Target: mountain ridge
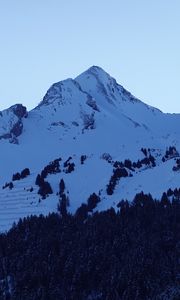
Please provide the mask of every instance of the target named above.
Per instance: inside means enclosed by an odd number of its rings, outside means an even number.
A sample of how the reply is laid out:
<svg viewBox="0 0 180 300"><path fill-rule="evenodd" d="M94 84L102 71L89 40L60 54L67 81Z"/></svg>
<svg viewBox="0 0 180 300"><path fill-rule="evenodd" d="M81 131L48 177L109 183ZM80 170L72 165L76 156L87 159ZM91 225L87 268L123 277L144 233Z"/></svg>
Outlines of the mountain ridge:
<svg viewBox="0 0 180 300"><path fill-rule="evenodd" d="M0 224L2 231L9 228L20 217L24 217L30 214L47 214L52 211L57 211L57 207L60 200L59 189L59 183L62 178L65 183L65 193L69 200L68 212L74 213L81 204L86 202L89 196L94 193L100 194L101 200L95 209L104 210L112 206L116 208L120 199L132 200L137 193L142 191L153 194L153 197L159 198L170 188L179 188L179 177L178 166L176 162L179 156L180 144L180 135L178 128L180 121L180 115L166 114L144 103L133 96L120 85L107 73L96 65L73 79L68 79L53 84L48 90L40 104L28 112L24 106L19 104L1 112L0 123L1 136L0 143L1 154L0 163L1 172L0 177L0 202L1 206L0 217L4 215ZM39 192L40 188L36 183L37 174L46 174L45 179L51 186L52 194L47 194L44 200ZM21 173L25 168L29 168L30 173L27 177L12 181L13 174ZM59 172L45 173L50 170L59 162ZM115 176L121 176L121 171L127 178L120 178ZM12 190L6 183L13 183ZM113 193L108 195L107 186ZM140 149L149 149L146 154ZM127 164L130 159L132 166ZM126 172L118 170L125 168ZM172 171L175 166L176 171Z"/></svg>

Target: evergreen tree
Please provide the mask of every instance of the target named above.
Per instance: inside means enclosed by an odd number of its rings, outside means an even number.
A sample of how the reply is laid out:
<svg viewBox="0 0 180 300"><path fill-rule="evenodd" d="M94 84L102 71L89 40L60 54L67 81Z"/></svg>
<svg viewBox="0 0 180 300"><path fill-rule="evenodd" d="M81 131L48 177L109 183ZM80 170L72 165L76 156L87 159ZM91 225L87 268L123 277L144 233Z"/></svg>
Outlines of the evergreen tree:
<svg viewBox="0 0 180 300"><path fill-rule="evenodd" d="M65 188L65 184L63 178L60 180L59 187L59 193L61 196L64 192Z"/></svg>

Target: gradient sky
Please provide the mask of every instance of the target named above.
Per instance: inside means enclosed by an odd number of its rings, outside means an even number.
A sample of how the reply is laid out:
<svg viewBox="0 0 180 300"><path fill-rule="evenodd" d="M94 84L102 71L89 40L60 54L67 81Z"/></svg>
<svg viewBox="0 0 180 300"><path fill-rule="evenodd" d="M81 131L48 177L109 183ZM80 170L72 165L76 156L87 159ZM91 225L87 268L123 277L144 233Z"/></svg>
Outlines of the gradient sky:
<svg viewBox="0 0 180 300"><path fill-rule="evenodd" d="M51 84L69 77L73 78L93 65L99 65L114 77L121 84L142 101L159 108L165 112L180 112L180 98L179 94L180 72L180 0L174 0L64 0L0 0L0 110L16 103L22 103L30 109L38 104Z"/></svg>

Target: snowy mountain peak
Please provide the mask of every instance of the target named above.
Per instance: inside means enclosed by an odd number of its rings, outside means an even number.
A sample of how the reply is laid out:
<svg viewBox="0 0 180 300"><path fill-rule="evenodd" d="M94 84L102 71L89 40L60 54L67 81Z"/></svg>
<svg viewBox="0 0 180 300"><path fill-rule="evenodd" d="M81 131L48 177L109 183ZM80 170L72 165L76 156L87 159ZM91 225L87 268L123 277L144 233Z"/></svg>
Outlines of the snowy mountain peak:
<svg viewBox="0 0 180 300"><path fill-rule="evenodd" d="M55 100L62 102L63 94L64 91L66 91L70 92L74 84L73 83L73 79L69 79L71 78L55 83L49 88L42 101L39 105L40 106L44 105L48 105L52 104Z"/></svg>
<svg viewBox="0 0 180 300"><path fill-rule="evenodd" d="M104 96L112 98L114 96L109 94L114 91L113 86L117 86L115 79L111 78L109 74L99 67L93 66L87 70L80 75L76 78L74 80L70 78L53 84L48 90L42 101L37 107L46 106L56 102L60 104L67 104L71 98L73 98L76 94L80 92L86 94L90 98L94 98L98 93ZM89 88L91 84L91 88L89 89L86 87L89 86ZM107 100L111 102L111 98Z"/></svg>
<svg viewBox="0 0 180 300"><path fill-rule="evenodd" d="M108 102L108 103L116 106L118 102L122 104L122 101L139 102L141 101L137 99L130 93L120 85L116 82L117 81L101 68L97 66L92 66L86 71L81 74L77 77L75 79L80 85L82 89L88 93L92 96L97 100L98 100L98 98L101 103Z"/></svg>
<svg viewBox="0 0 180 300"><path fill-rule="evenodd" d="M180 122L180 115L165 114L154 108L147 105L134 97L101 68L93 66L74 79L68 79L53 84L48 90L41 103L27 114L26 108L20 104L14 105L8 109L0 112L0 167L2 171L0 175L0 232L4 228L8 228L19 216L23 217L32 214L47 214L51 211L56 211L59 198L59 183L62 178L65 184L65 192L70 202L68 209L72 213L94 193L101 195L101 201L97 206L98 211L112 206L116 207L117 203L120 199L132 200L136 193L143 191L147 193L151 192L157 198L170 187L174 190L178 186L180 165L180 134L178 130ZM42 198L42 182L38 185L36 179L39 173L52 186L52 193ZM24 178L23 173L28 167L31 174ZM122 171L125 176L119 180L116 176L120 176ZM19 213L14 213L19 206ZM169 146L177 146L177 152L174 147Z"/></svg>
<svg viewBox="0 0 180 300"><path fill-rule="evenodd" d="M114 79L107 73L102 69L100 67L94 66L81 74L77 77L75 79L80 85L82 89L90 94L94 97L97 98L101 95L107 99L108 101L111 100L107 98L114 98L114 93L117 86L115 79Z"/></svg>
<svg viewBox="0 0 180 300"><path fill-rule="evenodd" d="M110 77L110 76L105 70L98 66L94 66L96 65L92 66L82 73L81 75L86 74L95 74L100 78L106 77Z"/></svg>
<svg viewBox="0 0 180 300"><path fill-rule="evenodd" d="M84 93L90 99L96 102L98 106L107 109L108 105L117 107L121 106L123 109L124 102L139 103L143 103L136 98L129 92L116 82L117 81L101 68L97 66L93 66L75 78L74 80L70 78L53 84L48 90L42 101L37 107L46 106L52 104L65 105L71 103L73 104L79 93ZM147 109L150 107L146 105ZM112 109L109 107L110 111ZM80 97L77 98L80 99Z"/></svg>

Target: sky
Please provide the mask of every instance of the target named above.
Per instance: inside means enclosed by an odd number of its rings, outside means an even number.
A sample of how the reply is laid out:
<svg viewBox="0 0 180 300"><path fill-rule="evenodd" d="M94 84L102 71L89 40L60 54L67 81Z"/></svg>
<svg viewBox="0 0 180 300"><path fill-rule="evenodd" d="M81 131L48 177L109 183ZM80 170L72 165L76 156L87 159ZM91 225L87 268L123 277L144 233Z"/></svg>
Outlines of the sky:
<svg viewBox="0 0 180 300"><path fill-rule="evenodd" d="M180 0L174 0L40 0L0 0L0 111L16 103L22 103L30 109L34 108L42 99L48 88L55 82L75 77L93 65L100 66L134 95L143 101L164 111L180 113L180 97L179 93L180 73Z"/></svg>

